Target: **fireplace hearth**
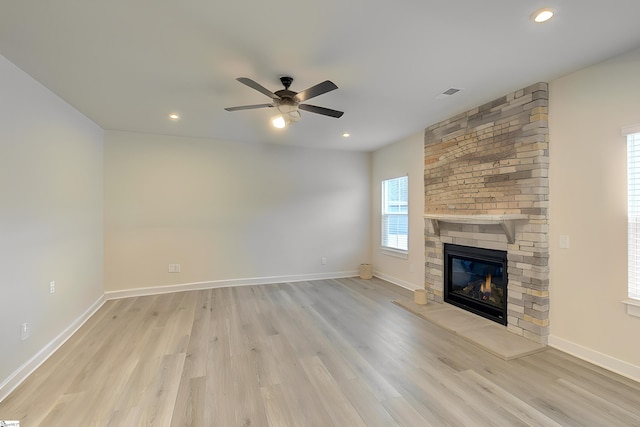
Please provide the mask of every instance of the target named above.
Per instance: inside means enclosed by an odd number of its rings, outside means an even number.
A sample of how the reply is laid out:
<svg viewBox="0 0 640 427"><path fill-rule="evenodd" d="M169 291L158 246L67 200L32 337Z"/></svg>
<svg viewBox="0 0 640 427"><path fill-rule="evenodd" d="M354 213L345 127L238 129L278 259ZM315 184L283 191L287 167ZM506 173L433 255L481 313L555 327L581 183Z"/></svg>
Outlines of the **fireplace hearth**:
<svg viewBox="0 0 640 427"><path fill-rule="evenodd" d="M507 322L507 252L452 244L444 244L444 301L506 326Z"/></svg>

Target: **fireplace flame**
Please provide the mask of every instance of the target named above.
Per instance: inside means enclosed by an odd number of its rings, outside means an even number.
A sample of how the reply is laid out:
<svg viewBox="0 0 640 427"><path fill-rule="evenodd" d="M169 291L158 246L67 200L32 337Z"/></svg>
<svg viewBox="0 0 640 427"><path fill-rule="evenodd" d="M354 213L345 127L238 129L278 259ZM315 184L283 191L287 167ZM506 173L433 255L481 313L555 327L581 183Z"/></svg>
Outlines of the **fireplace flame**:
<svg viewBox="0 0 640 427"><path fill-rule="evenodd" d="M486 300L485 301L489 299L491 295L491 282L492 276L491 274L487 274L485 281L480 287L482 300Z"/></svg>

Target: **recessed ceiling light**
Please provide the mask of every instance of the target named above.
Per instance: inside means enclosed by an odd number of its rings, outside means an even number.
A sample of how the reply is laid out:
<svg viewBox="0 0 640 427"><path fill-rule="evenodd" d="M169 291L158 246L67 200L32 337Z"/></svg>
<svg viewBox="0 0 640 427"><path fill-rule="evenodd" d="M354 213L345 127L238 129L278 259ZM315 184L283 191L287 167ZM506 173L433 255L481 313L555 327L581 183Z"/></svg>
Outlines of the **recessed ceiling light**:
<svg viewBox="0 0 640 427"><path fill-rule="evenodd" d="M547 21L553 17L554 15L554 10L553 10L549 8L544 8L538 10L531 15L531 19L535 22L538 23L542 23Z"/></svg>
<svg viewBox="0 0 640 427"><path fill-rule="evenodd" d="M180 117L179 115L175 113L172 113L168 115L169 119L175 121L180 119Z"/></svg>
<svg viewBox="0 0 640 427"><path fill-rule="evenodd" d="M341 135L345 138L346 138L350 137L350 133L346 132L345 132Z"/></svg>

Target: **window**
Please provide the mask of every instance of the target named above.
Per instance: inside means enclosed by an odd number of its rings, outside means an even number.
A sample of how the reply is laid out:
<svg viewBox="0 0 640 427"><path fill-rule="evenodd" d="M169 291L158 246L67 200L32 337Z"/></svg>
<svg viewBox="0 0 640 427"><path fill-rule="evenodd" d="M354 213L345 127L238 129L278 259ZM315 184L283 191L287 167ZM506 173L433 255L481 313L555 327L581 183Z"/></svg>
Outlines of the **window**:
<svg viewBox="0 0 640 427"><path fill-rule="evenodd" d="M408 250L408 176L404 176L382 181L382 231L381 246L385 249L406 254Z"/></svg>
<svg viewBox="0 0 640 427"><path fill-rule="evenodd" d="M627 134L627 182L628 190L627 194L628 212L628 298L640 300L640 133Z"/></svg>

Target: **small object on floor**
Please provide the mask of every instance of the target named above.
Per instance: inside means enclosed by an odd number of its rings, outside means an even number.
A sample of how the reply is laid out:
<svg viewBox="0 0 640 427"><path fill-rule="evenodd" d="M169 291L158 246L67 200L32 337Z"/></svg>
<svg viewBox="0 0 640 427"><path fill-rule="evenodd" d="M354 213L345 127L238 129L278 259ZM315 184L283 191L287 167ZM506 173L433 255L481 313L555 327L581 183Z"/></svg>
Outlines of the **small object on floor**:
<svg viewBox="0 0 640 427"><path fill-rule="evenodd" d="M414 302L419 305L426 305L427 303L427 293L425 289L416 289L414 293Z"/></svg>
<svg viewBox="0 0 640 427"><path fill-rule="evenodd" d="M367 279L367 280L372 278L372 265L370 264L361 264L360 266L360 270L359 274L361 279Z"/></svg>

